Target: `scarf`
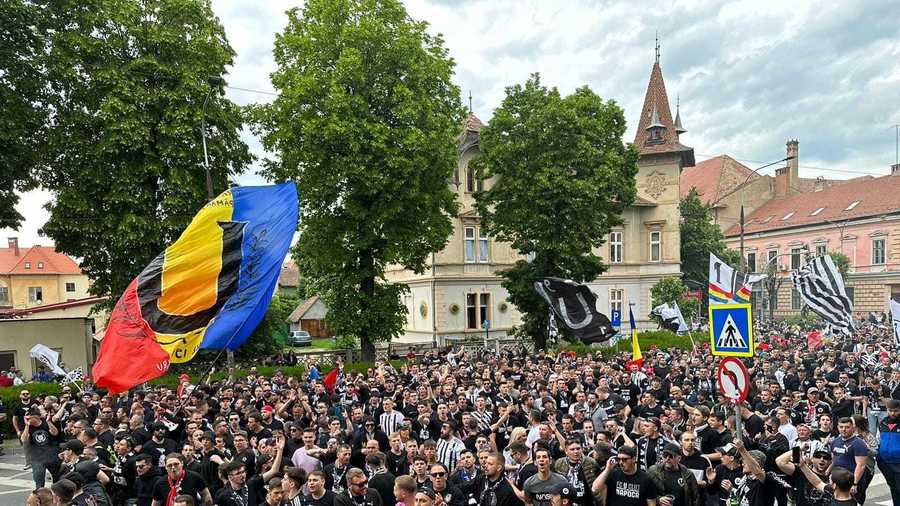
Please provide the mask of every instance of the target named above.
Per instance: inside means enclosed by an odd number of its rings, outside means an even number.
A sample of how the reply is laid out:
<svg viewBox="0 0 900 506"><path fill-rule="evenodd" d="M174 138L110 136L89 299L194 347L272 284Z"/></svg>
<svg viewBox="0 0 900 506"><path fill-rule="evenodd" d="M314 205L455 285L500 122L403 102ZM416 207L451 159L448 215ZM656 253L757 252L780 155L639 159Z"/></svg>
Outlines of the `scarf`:
<svg viewBox="0 0 900 506"><path fill-rule="evenodd" d="M180 485L186 474L186 470L182 468L182 469L178 476L173 479L171 476L167 475L167 479L170 491L169 490L165 504L165 506L173 506L175 498L179 495L178 493Z"/></svg>

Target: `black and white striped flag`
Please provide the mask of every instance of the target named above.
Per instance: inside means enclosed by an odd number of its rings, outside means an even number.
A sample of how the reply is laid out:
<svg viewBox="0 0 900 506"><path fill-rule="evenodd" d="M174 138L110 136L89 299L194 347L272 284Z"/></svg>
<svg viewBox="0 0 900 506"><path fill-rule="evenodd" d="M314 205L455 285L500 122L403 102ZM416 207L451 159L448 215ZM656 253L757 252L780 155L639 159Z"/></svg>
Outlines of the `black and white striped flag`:
<svg viewBox="0 0 900 506"><path fill-rule="evenodd" d="M559 337L559 332L554 313L551 309L549 312L548 333L549 340L552 344L552 342L557 342Z"/></svg>
<svg viewBox="0 0 900 506"><path fill-rule="evenodd" d="M835 331L850 335L853 329L852 316L852 303L846 293L842 277L837 269L830 256L824 255L813 259L806 265L795 271L791 274L794 285L808 307L814 312L823 318Z"/></svg>

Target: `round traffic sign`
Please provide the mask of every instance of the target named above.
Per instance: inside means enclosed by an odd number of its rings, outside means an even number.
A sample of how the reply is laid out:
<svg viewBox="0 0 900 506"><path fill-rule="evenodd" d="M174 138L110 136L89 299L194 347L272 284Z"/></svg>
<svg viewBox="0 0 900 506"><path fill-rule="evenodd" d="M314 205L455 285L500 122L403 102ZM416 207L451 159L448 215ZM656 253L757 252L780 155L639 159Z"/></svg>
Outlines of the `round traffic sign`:
<svg viewBox="0 0 900 506"><path fill-rule="evenodd" d="M716 375L719 389L725 398L736 404L743 402L746 399L749 392L750 384L749 374L743 363L738 359L734 357L726 357L719 364Z"/></svg>

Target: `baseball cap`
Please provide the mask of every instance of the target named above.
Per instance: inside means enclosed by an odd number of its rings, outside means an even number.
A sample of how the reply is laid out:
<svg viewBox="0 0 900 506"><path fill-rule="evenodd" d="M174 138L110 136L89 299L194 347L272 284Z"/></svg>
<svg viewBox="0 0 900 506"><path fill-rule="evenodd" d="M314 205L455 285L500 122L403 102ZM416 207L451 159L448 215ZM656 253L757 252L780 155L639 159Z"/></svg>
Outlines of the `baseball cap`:
<svg viewBox="0 0 900 506"><path fill-rule="evenodd" d="M84 448L84 444L80 441L76 439L72 439L65 442L61 445L61 450L70 450L79 455L83 452Z"/></svg>
<svg viewBox="0 0 900 506"><path fill-rule="evenodd" d="M273 407L269 405L266 405L261 408L261 412L264 412L271 413L274 411Z"/></svg>
<svg viewBox="0 0 900 506"><path fill-rule="evenodd" d="M551 490L551 494L558 495L562 498L573 499L577 499L577 493L575 489L569 482L565 482L557 485Z"/></svg>
<svg viewBox="0 0 900 506"><path fill-rule="evenodd" d="M663 449L663 454L669 454L678 456L682 454L681 448L678 444L674 443L668 443Z"/></svg>
<svg viewBox="0 0 900 506"><path fill-rule="evenodd" d="M807 393L819 393L819 389L817 387L813 386L807 389Z"/></svg>

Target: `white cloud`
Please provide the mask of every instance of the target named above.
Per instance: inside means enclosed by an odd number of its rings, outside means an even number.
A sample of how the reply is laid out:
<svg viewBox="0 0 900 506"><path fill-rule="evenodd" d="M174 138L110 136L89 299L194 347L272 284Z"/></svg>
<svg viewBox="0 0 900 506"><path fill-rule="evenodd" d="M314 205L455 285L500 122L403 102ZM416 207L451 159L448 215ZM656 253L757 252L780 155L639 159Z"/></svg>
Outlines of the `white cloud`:
<svg viewBox="0 0 900 506"><path fill-rule="evenodd" d="M585 83L604 98L614 99L623 107L630 126L625 141L631 141L653 60L655 32L661 36L661 62L672 107L677 94L681 96L682 118L688 131L682 141L694 147L700 159L725 152L738 159L770 161L784 156L784 142L790 138L799 138L803 176L854 177L850 172L817 171L807 167L885 173L894 161L894 136L890 126L900 121L900 24L896 23L896 4L890 0L876 0L866 3L815 1L728 2L724 0L692 0L648 3L621 1L549 2L537 0L409 0L406 4L412 17L429 22L431 33L441 33L458 67L455 79L465 98L471 89L475 112L486 122L503 99L505 86L523 82L531 72L541 72L543 82L568 93ZM285 10L303 4L295 1L214 0L213 5L238 56L227 80L231 86L272 92L269 75L276 68L272 56L275 36L286 24ZM229 89L228 97L240 104L271 100L268 95ZM36 230L46 217L37 207L28 207L28 229ZM248 131L243 134L255 154L263 154L258 141ZM258 183L262 179L251 174L240 179L241 183Z"/></svg>

